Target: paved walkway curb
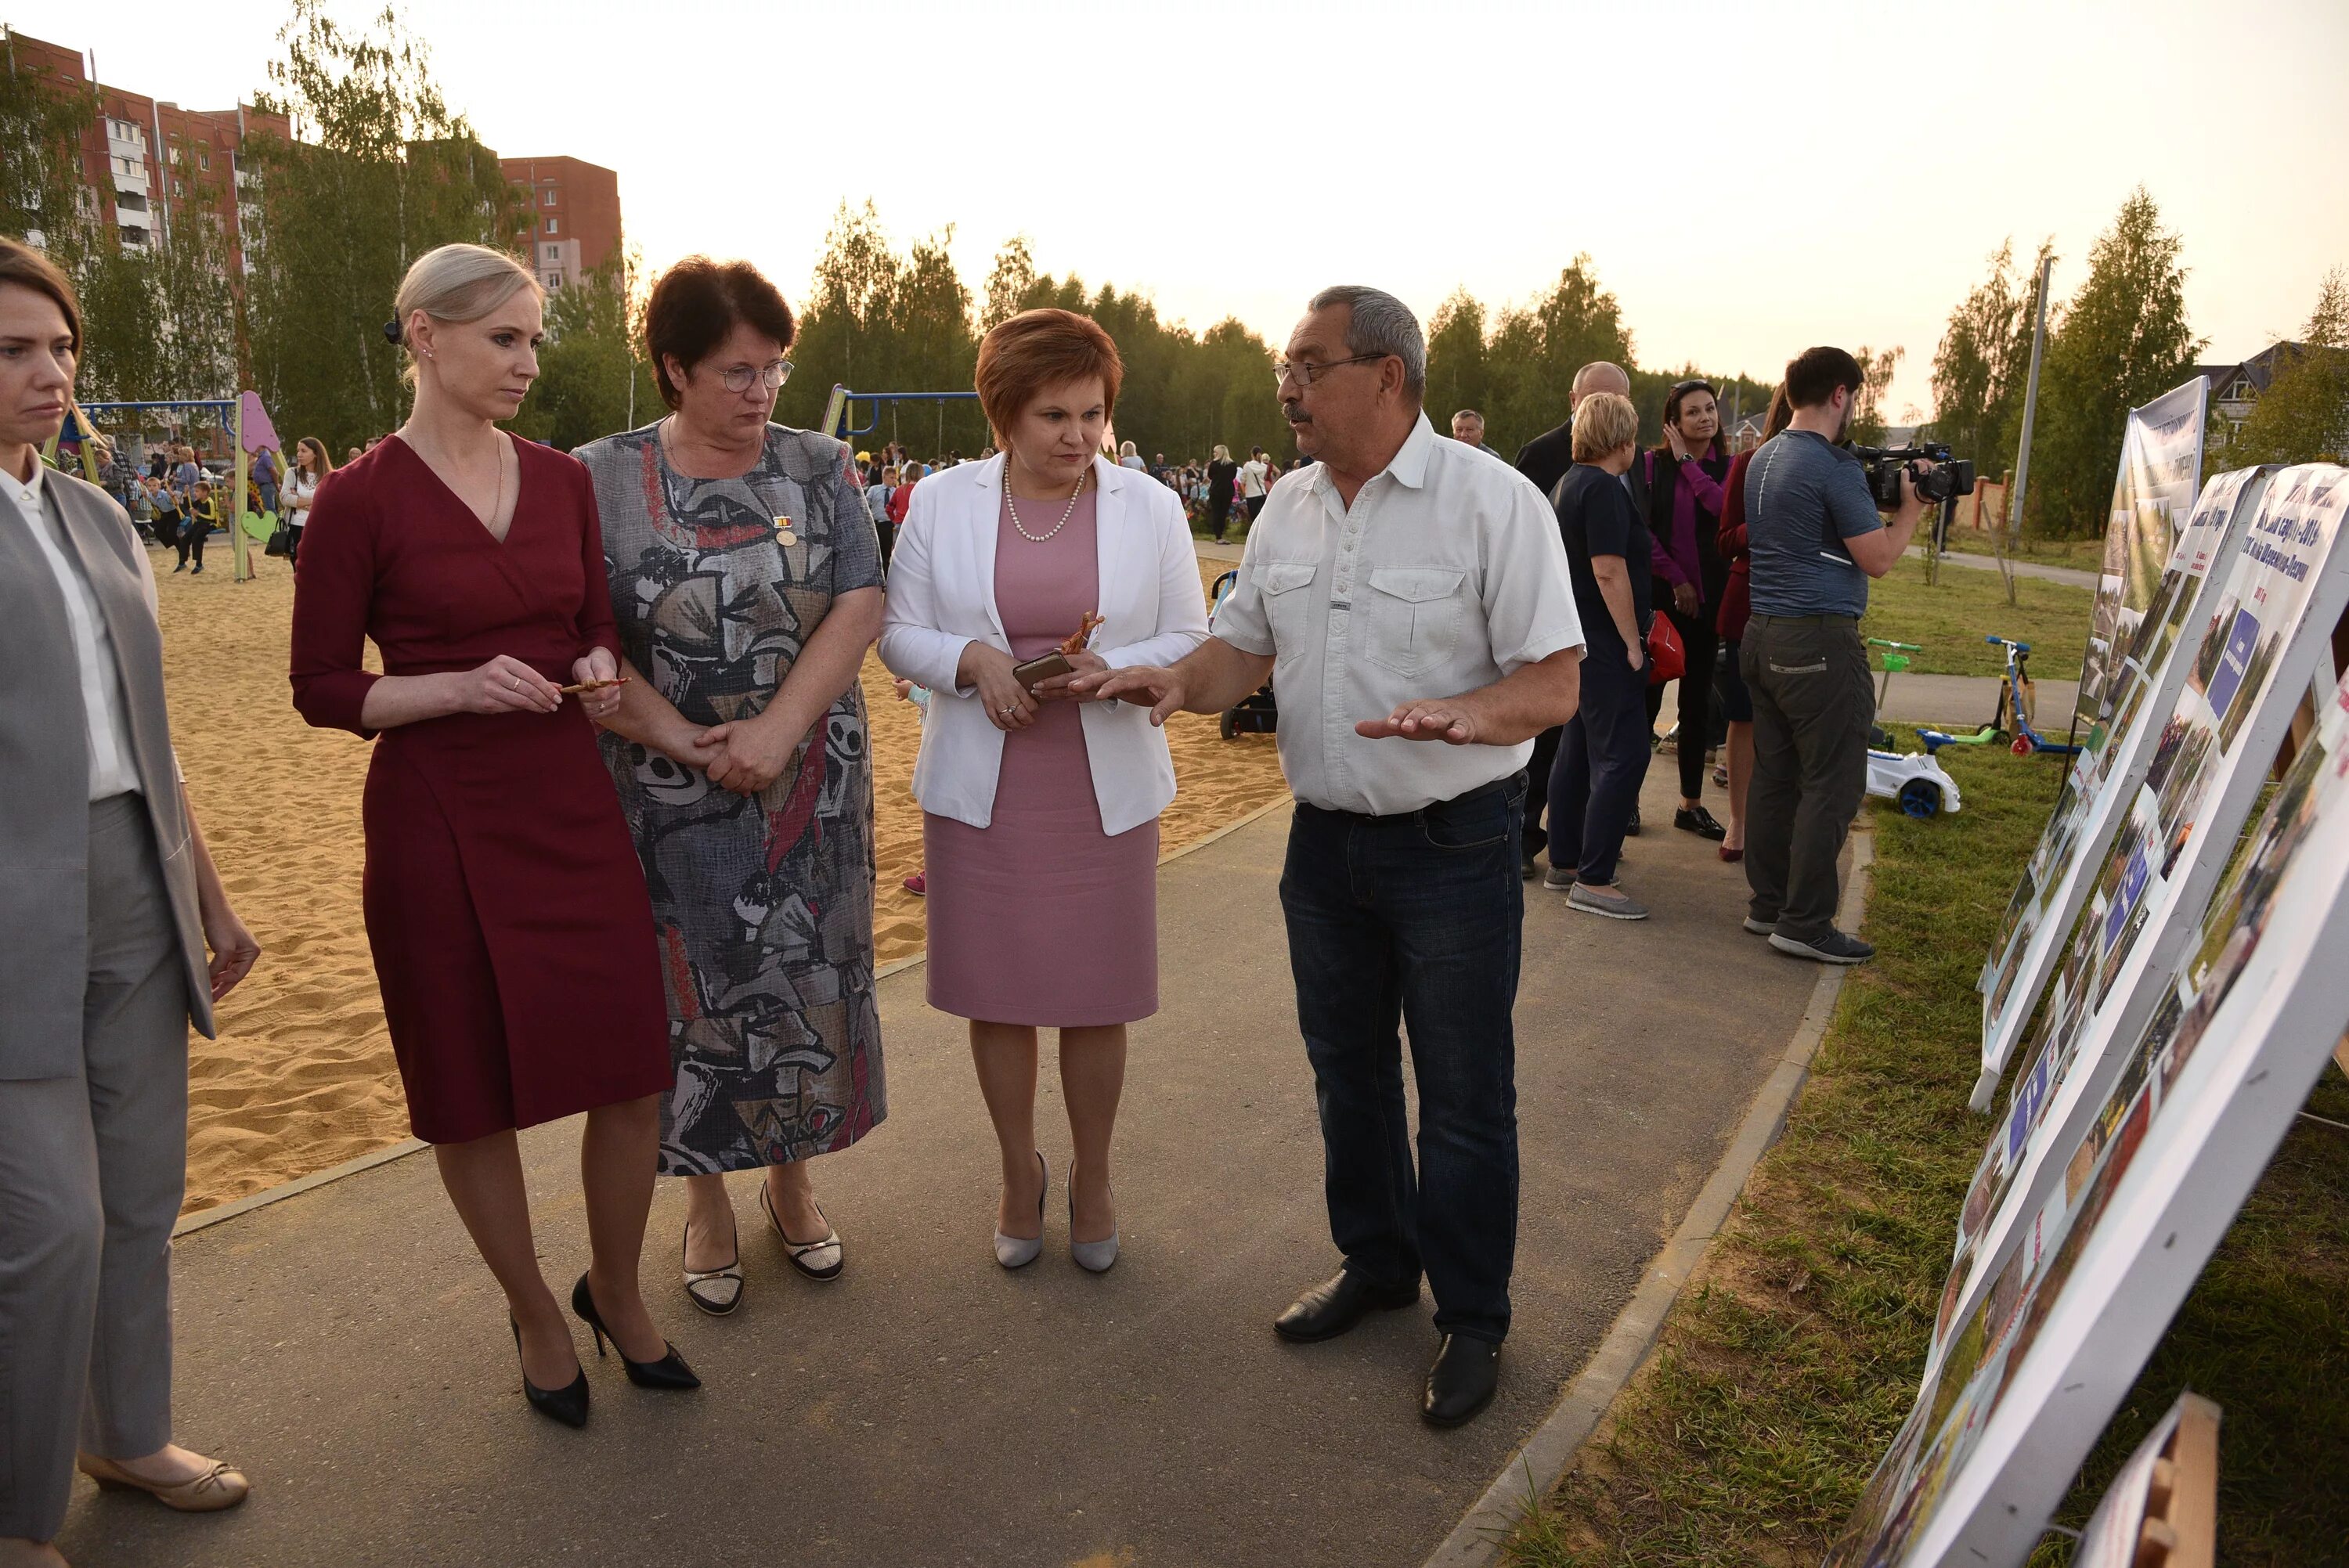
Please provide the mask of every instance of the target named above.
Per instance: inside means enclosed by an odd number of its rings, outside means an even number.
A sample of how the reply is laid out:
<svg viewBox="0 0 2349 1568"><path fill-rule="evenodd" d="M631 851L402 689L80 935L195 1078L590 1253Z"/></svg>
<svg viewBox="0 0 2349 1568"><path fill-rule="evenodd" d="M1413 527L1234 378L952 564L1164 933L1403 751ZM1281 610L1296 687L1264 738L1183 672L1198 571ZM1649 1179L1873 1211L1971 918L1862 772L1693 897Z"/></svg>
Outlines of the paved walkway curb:
<svg viewBox="0 0 2349 1568"><path fill-rule="evenodd" d="M2017 575L2094 590L2102 581L2098 573L2077 568L2068 568L2033 562L2015 560L2008 562ZM1953 550L1943 553L1942 562L1996 573L2000 569L1996 556ZM1924 547L1913 544L1907 553L1913 558L1923 560Z"/></svg>
<svg viewBox="0 0 2349 1568"><path fill-rule="evenodd" d="M175 1239L424 1150L430 1145L411 1137L344 1162L181 1218L172 1231ZM1294 804L1291 797L1284 795L1161 857L1161 866L1204 849L1278 810ZM874 983L926 963L926 953L915 953L875 968Z"/></svg>
<svg viewBox="0 0 2349 1568"><path fill-rule="evenodd" d="M410 1138L344 1162L216 1206L181 1217L173 1228L174 1240L256 1210L419 1152L429 1147L423 1140Z"/></svg>
<svg viewBox="0 0 2349 1568"><path fill-rule="evenodd" d="M1428 1559L1423 1568L1486 1568L1498 1562L1501 1545L1520 1518L1555 1488L1655 1343L1669 1312L1728 1216L1754 1166L1779 1135L1831 1017L1848 968L1825 965L1785 1053L1756 1095L1735 1137L1671 1239L1656 1257L1599 1347L1548 1416L1510 1459L1484 1494ZM1843 904L1856 931L1865 914L1873 836L1857 833Z"/></svg>

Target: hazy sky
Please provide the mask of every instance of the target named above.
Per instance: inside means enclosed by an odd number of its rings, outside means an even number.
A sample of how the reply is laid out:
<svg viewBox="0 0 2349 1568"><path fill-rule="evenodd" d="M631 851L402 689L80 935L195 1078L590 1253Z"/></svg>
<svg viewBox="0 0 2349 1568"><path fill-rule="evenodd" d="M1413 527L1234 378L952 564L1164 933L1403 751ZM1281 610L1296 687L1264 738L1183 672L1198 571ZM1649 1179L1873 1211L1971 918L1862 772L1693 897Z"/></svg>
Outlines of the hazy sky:
<svg viewBox="0 0 2349 1568"><path fill-rule="evenodd" d="M1621 302L1641 364L1773 375L1789 355L1814 341L1907 348L1889 408L1930 407L1929 364L1943 322L2002 239L2055 241L2057 299L2078 286L2091 242L2140 181L2185 241L2189 314L2210 357L2239 358L2298 328L2327 266L2349 263L2349 3L1746 5L1252 4L636 4L411 0L405 11L449 97L502 154L576 156L617 170L626 228L656 266L693 250L750 257L797 298L838 202L871 197L900 239L955 224L955 258L975 290L1003 238L1025 232L1042 269L1143 288L1196 328L1234 314L1278 344L1314 288L1344 280L1391 288L1426 316L1459 284L1491 304L1537 295L1579 251ZM285 12L272 0L210 6L121 0L16 18L19 30L95 53L102 80L191 107L215 108L260 87ZM352 0L336 14L360 22L380 6Z"/></svg>

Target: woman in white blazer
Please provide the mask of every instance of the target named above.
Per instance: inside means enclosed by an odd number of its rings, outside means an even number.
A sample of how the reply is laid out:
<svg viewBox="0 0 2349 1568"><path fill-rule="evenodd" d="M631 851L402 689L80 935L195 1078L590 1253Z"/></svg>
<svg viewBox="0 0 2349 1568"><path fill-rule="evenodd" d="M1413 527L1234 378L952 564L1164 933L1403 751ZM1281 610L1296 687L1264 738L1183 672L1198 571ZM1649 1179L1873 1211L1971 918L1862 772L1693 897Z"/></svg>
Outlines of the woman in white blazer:
<svg viewBox="0 0 2349 1568"><path fill-rule="evenodd" d="M1001 1145L1003 1184L994 1237L998 1263L1017 1269L1040 1254L1050 1166L1037 1146L1034 1109L1039 1027L1056 1026L1073 1151L1068 1173L1071 1253L1082 1267L1106 1271L1118 1254L1109 1153L1123 1077L1127 1025L1157 1010L1155 903L1158 817L1176 794L1168 743L1140 707L1078 698L1067 683L1087 670L1171 663L1203 642L1208 627L1192 541L1178 498L1157 480L1104 459L1100 449L1123 372L1114 343L1090 317L1051 309L1027 312L992 329L980 346L976 387L1002 454L937 472L916 485L892 563L880 655L890 670L932 692L912 787L924 810L930 1004L968 1018L979 1084Z"/></svg>

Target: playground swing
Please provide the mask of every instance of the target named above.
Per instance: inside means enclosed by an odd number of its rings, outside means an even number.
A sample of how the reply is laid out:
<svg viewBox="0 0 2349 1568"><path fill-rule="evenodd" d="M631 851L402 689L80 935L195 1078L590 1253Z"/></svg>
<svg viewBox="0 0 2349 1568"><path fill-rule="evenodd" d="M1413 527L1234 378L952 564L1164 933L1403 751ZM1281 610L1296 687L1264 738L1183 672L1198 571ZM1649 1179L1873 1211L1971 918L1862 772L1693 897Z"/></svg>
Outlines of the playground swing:
<svg viewBox="0 0 2349 1568"><path fill-rule="evenodd" d="M151 410L203 410L212 412L232 433L233 465L227 512L234 566L233 580L241 583L253 578L250 541L267 539L277 524L274 512L249 512L243 504L248 482L250 453L265 449L283 453L283 446L256 393L249 390L232 399L175 399L91 402L72 406L67 426L85 476L91 483L100 483L91 438L98 433L89 415L137 414ZM53 439L43 453L53 464L57 461L58 440Z"/></svg>
<svg viewBox="0 0 2349 1568"><path fill-rule="evenodd" d="M946 403L978 400L977 391L946 392L858 392L835 384L832 390L820 428L823 433L854 445L855 438L876 431L883 405L889 408L893 441L902 446L898 409L904 403L928 401L936 405L938 452L944 451L943 418ZM872 404L865 424L851 424L857 402Z"/></svg>

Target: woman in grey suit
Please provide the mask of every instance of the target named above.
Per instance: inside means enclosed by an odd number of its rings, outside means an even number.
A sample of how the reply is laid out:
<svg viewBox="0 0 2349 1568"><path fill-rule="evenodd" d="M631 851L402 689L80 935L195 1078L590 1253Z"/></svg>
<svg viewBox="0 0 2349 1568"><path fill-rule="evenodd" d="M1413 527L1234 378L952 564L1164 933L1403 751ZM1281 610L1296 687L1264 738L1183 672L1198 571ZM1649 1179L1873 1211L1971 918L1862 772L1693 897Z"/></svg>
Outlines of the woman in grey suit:
<svg viewBox="0 0 2349 1568"><path fill-rule="evenodd" d="M122 508L98 489L43 466L38 449L61 428L82 336L78 302L65 277L38 252L0 238L0 1565L63 1563L51 1542L63 1520L75 1464L103 1486L143 1490L174 1509L200 1512L234 1506L249 1488L233 1469L171 1444L169 1256L185 1180L188 1025L212 1035L212 1006L249 972L260 950L232 908L187 805L170 743L151 567Z"/></svg>

